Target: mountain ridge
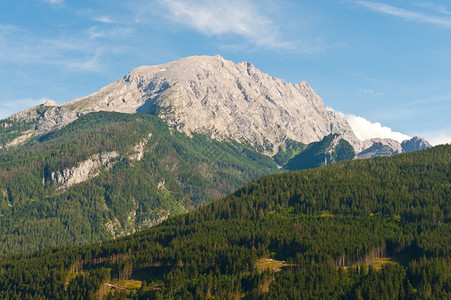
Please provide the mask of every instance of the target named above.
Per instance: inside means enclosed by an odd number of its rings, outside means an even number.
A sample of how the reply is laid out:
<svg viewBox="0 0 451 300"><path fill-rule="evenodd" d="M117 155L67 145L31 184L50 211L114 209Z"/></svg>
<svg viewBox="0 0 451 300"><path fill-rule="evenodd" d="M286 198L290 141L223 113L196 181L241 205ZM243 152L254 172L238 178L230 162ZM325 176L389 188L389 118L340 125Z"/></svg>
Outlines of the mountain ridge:
<svg viewBox="0 0 451 300"><path fill-rule="evenodd" d="M67 125L86 113L98 111L110 111L126 113L141 112L155 114L177 130L186 134L201 133L220 141L230 139L251 144L261 152L271 156L277 153L280 146L290 141L300 142L306 144L319 141L329 134L339 134L352 145L357 155L367 149L360 157L372 157L388 153L403 153L397 148L402 148L401 143L386 139L361 141L356 137L351 128L341 115L325 108L324 103L307 82L303 81L297 84L288 83L283 80L263 73L249 62L236 63L217 56L193 56L154 66L142 66L134 69L120 79L87 96L72 100L58 106L53 100L11 116L9 120L20 120L29 122L28 130L3 143L5 147L21 144L35 134L39 134ZM431 146L423 138L422 142L409 142L409 149L419 150ZM384 152L367 150L380 141L392 150Z"/></svg>

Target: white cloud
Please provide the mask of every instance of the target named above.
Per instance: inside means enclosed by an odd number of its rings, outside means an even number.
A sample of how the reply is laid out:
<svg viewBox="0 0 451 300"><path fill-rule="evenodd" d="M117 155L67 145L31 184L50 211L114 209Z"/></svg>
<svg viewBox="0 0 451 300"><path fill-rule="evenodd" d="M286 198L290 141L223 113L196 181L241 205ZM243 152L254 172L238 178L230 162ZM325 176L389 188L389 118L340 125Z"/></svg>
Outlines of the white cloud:
<svg viewBox="0 0 451 300"><path fill-rule="evenodd" d="M388 4L376 2L362 1L355 1L356 4L363 6L369 9L380 13L389 15L411 21L433 24L451 28L451 20L448 16L444 16L432 15L405 9L393 6Z"/></svg>
<svg viewBox="0 0 451 300"><path fill-rule="evenodd" d="M260 11L259 7L249 0L220 0L216 1L202 0L187 1L177 0L160 0L160 2L169 12L168 18L174 22L185 25L207 36L232 34L243 38L258 46L278 49L295 48L294 44L282 40L276 25L263 13Z"/></svg>
<svg viewBox="0 0 451 300"><path fill-rule="evenodd" d="M360 140L364 140L372 138L390 138L396 140L399 142L412 138L407 135L399 132L394 131L390 128L385 126L378 122L372 122L362 117L351 114L344 114L344 117L351 127L356 135Z"/></svg>
<svg viewBox="0 0 451 300"><path fill-rule="evenodd" d="M68 69L79 71L84 71L82 72L88 71L97 72L103 69L103 67L100 62L101 51L100 49L96 49L96 53L94 54L90 57L86 57L82 59L76 60L77 59L69 60L65 60L55 61L55 64L64 66Z"/></svg>
<svg viewBox="0 0 451 300"><path fill-rule="evenodd" d="M435 131L430 131L421 133L421 137L422 136L432 144L433 146L443 144L451 144L451 128L446 128L448 129L443 129Z"/></svg>
<svg viewBox="0 0 451 300"><path fill-rule="evenodd" d="M23 99L16 99L8 101L1 101L0 104L0 119L2 119L6 118L15 113L19 112L23 110L37 105L42 104L51 99L45 98L34 99L30 98L25 98Z"/></svg>
<svg viewBox="0 0 451 300"><path fill-rule="evenodd" d="M356 136L362 141L373 138L390 138L400 142L412 138L405 134L399 132L393 131L390 127L384 126L378 122L372 122L362 117L351 114L347 114L340 112L336 112L330 107L326 107L326 110L335 112L345 119L351 127Z"/></svg>

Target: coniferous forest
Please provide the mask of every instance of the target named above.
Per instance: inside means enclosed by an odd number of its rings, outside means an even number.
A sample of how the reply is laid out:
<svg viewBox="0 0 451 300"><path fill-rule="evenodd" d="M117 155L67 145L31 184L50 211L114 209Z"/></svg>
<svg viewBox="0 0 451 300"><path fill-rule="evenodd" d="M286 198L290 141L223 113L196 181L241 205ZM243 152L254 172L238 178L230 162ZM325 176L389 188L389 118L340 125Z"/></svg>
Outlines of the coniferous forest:
<svg viewBox="0 0 451 300"><path fill-rule="evenodd" d="M170 215L182 213L229 194L247 182L260 176L278 171L277 166L269 157L254 151L247 145L231 142L218 142L201 135L194 134L190 137L171 129L158 117L145 114L126 114L107 112L98 112L85 115L62 129L33 137L27 144L11 149L0 149L0 254L24 253L49 247L84 245L128 234L158 223ZM68 180L74 168L88 161L92 166L94 160L99 162L99 167L90 171L85 181L67 187L57 181L55 176L63 177L62 170L66 170ZM106 153L113 153L113 158L107 162L101 162ZM135 159L138 145L143 151L141 159ZM8 136L14 132L7 131L1 133Z"/></svg>
<svg viewBox="0 0 451 300"><path fill-rule="evenodd" d="M119 299L380 299L451 299L451 145L445 145L426 150L384 158L341 162L315 169L264 176L248 183L233 194L187 213L169 218L159 225L125 237L88 246L46 249L27 254L19 254L0 257L0 299L88 299L92 298Z"/></svg>

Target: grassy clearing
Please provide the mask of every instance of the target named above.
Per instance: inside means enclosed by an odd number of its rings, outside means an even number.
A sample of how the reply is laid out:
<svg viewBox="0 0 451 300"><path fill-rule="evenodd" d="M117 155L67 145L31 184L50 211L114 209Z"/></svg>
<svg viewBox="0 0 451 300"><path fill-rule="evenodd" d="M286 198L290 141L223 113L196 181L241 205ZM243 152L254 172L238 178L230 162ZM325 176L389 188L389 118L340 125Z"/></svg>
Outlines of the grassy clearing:
<svg viewBox="0 0 451 300"><path fill-rule="evenodd" d="M375 258L369 261L364 262L360 264L356 264L349 266L344 266L343 269L362 267L367 271L369 270L367 269L371 266L376 270L381 270L384 265L390 264L394 264L398 263L394 261L389 257L383 257L379 258Z"/></svg>
<svg viewBox="0 0 451 300"><path fill-rule="evenodd" d="M372 265L376 270L380 270L384 265L389 264L394 264L397 262L392 261L391 258L387 257L381 257L383 258L378 258L373 260L369 265Z"/></svg>
<svg viewBox="0 0 451 300"><path fill-rule="evenodd" d="M115 295L119 293L119 294L124 295L134 295L142 286L142 282L137 280L116 280L118 281L113 281L104 283L103 288L99 290L98 294L98 298L102 298L106 295Z"/></svg>
<svg viewBox="0 0 451 300"><path fill-rule="evenodd" d="M263 272L266 270L270 270L271 273L276 273L282 271L282 267L287 266L287 264L283 261L278 261L273 259L267 258L260 258L259 260L258 258L256 265L258 272Z"/></svg>

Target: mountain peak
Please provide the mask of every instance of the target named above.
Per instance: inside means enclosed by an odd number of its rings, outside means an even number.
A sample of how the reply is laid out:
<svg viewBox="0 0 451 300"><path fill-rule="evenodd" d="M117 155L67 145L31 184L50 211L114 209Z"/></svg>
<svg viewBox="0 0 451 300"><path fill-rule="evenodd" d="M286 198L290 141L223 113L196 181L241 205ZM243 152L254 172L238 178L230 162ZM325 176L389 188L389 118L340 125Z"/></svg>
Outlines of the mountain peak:
<svg viewBox="0 0 451 300"><path fill-rule="evenodd" d="M418 136L414 136L412 139L403 141L401 144L404 151L405 152L409 152L413 151L426 149L432 147L432 146L428 141L423 138Z"/></svg>
<svg viewBox="0 0 451 300"><path fill-rule="evenodd" d="M53 100L47 100L44 104L43 102L43 106L47 106L51 107L58 106L58 104Z"/></svg>
<svg viewBox="0 0 451 300"><path fill-rule="evenodd" d="M174 77L176 72L181 77L185 76L190 75L196 71L196 70L222 66L226 60L219 55L211 56L202 55L204 56L192 56L186 57L170 62L164 64L156 65L141 66L134 69L128 74L125 76L147 76L150 74L156 74L160 72L169 72Z"/></svg>
<svg viewBox="0 0 451 300"><path fill-rule="evenodd" d="M130 113L136 112L155 113L178 130L187 134L195 132L206 134L215 139L230 139L247 142L261 148L265 153L271 153L287 140L309 143L320 140L325 136L332 133L340 133L358 149L360 144L347 123L339 116L326 111L322 100L305 81L295 85L263 73L249 62L236 63L217 56L191 56L160 65L139 67L133 70L123 78L88 96L71 101L64 105L78 112L86 112L103 110Z"/></svg>

